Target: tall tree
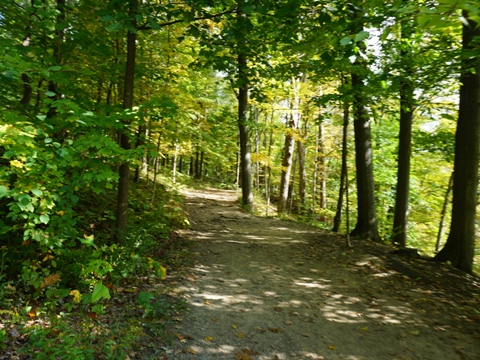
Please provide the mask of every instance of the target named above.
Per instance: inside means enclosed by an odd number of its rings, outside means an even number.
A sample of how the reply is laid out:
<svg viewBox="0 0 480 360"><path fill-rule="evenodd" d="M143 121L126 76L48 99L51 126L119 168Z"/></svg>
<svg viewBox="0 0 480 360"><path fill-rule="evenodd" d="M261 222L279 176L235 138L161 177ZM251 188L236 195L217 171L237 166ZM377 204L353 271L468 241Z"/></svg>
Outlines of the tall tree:
<svg viewBox="0 0 480 360"><path fill-rule="evenodd" d="M126 110L132 109L134 98L135 70L137 43L137 22L136 20L138 8L138 0L129 0L129 11L128 15L130 20L130 24L127 28L127 48L123 94L123 108ZM130 173L130 166L128 162L122 162L119 167L119 179L117 196L116 227L118 232L117 236L121 237L126 229L128 218L128 201ZM127 133L128 126L127 122L123 129L119 134L119 138L120 146L125 150L130 150L130 144L129 137Z"/></svg>
<svg viewBox="0 0 480 360"><path fill-rule="evenodd" d="M472 273L475 239L476 208L478 201L478 175L480 155L480 57L478 49L480 38L480 28L465 10L462 17L466 20L462 28L462 51L460 84L460 98L457 128L455 138L455 149L453 183L452 214L450 232L445 245L440 252L436 255L435 259L442 262L450 261L454 267Z"/></svg>
<svg viewBox="0 0 480 360"><path fill-rule="evenodd" d="M414 106L414 88L412 76L414 72L411 45L413 30L413 20L408 17L401 23L400 50L400 60L401 64L400 83L399 89L400 93L400 123L399 138L398 161L395 208L394 215L392 242L404 248L407 242L407 230L409 203L410 183L410 166L412 134L412 129ZM404 0L403 3L408 3Z"/></svg>
<svg viewBox="0 0 480 360"><path fill-rule="evenodd" d="M365 62L360 56L357 55L351 77L351 81L353 93L353 103L352 105L353 113L356 173L357 193L357 222L355 227L352 231L350 235L361 238L367 238L376 241L380 239L377 221L374 183L373 168L373 159L371 137L371 130L370 119L367 108L366 99L367 90L364 81L367 70ZM364 14L362 9L358 7L351 7L352 17L352 28L356 34L360 34L365 33L363 28L364 20ZM364 44L360 41L357 43L360 48L364 48Z"/></svg>

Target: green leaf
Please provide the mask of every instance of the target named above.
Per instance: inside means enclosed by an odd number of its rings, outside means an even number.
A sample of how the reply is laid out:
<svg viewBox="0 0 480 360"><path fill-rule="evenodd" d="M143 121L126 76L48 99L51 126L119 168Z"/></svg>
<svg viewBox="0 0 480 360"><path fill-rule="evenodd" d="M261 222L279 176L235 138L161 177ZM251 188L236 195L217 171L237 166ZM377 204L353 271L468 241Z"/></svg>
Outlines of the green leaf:
<svg viewBox="0 0 480 360"><path fill-rule="evenodd" d="M107 26L106 30L110 32L114 32L119 30L122 29L122 24L119 22L115 22Z"/></svg>
<svg viewBox="0 0 480 360"><path fill-rule="evenodd" d="M45 91L45 95L49 97L57 96L55 95L57 94L51 91L47 91L46 93Z"/></svg>
<svg viewBox="0 0 480 360"><path fill-rule="evenodd" d="M356 34L355 38L355 42L359 42L364 40L369 37L370 33L366 31L362 31L357 34Z"/></svg>
<svg viewBox="0 0 480 360"><path fill-rule="evenodd" d="M91 302L93 303L101 299L102 298L109 299L110 297L109 291L107 287L104 285L103 284L101 280L95 285L95 287L92 294Z"/></svg>
<svg viewBox="0 0 480 360"><path fill-rule="evenodd" d="M8 195L9 194L9 190L4 186L1 186L0 184L0 198L2 198Z"/></svg>
<svg viewBox="0 0 480 360"><path fill-rule="evenodd" d="M46 119L46 115L37 115L37 118L42 121L44 121Z"/></svg>
<svg viewBox="0 0 480 360"><path fill-rule="evenodd" d="M93 234L88 236L86 235L84 235L84 239L80 239L80 242L84 245L88 247L92 246L94 242L94 236Z"/></svg>
<svg viewBox="0 0 480 360"><path fill-rule="evenodd" d="M32 189L31 192L38 197L42 196L43 194L43 192L39 189Z"/></svg>
<svg viewBox="0 0 480 360"><path fill-rule="evenodd" d="M62 69L62 66L53 66L48 69L50 71L58 71Z"/></svg>
<svg viewBox="0 0 480 360"><path fill-rule="evenodd" d="M340 40L340 44L344 46L348 45L352 43L352 39L351 38L347 36L348 37L345 37Z"/></svg>
<svg viewBox="0 0 480 360"><path fill-rule="evenodd" d="M42 214L41 216L40 214L39 220L44 224L48 224L48 223L50 219L48 215L44 214Z"/></svg>

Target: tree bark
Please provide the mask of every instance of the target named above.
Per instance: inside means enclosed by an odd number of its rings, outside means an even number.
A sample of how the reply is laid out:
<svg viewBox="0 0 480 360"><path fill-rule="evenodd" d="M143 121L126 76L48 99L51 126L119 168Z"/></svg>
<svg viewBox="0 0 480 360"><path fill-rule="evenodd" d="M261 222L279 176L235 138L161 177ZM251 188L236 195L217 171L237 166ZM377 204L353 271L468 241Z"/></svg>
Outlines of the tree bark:
<svg viewBox="0 0 480 360"><path fill-rule="evenodd" d="M362 79L358 74L352 73L352 86L354 90L354 102L353 106L354 128L355 139L356 169L357 191L357 222L355 228L351 231L351 236L361 238L365 238L376 241L380 240L377 221L374 188L373 163L371 137L370 120L364 102L364 95L365 91Z"/></svg>
<svg viewBox="0 0 480 360"><path fill-rule="evenodd" d="M287 132L285 136L285 142L282 160L281 180L280 184L278 204L277 207L277 211L279 214L285 212L287 207L287 203L289 191L289 187L291 171L293 161L293 157L295 141L294 142L295 121L292 113L289 116Z"/></svg>
<svg viewBox="0 0 480 360"><path fill-rule="evenodd" d="M128 162L123 162L119 167L119 177L117 197L116 222L117 236L117 240L123 239L126 230L128 219L128 200L129 190L130 170ZM133 106L134 92L135 67L136 53L136 32L127 31L127 52L123 96L123 109L131 109ZM128 129L125 123L124 129L120 133L120 145L123 150L130 150L130 145L129 138L127 133ZM136 20L134 19L137 9L137 0L132 0L130 7L130 14L132 26L136 28Z"/></svg>
<svg viewBox="0 0 480 360"><path fill-rule="evenodd" d="M340 231L342 212L344 194L348 183L347 175L348 141L348 129L350 112L349 109L349 104L346 100L344 104L343 117L343 123L342 146L342 159L340 181L339 193L338 197L336 213L334 219L334 225L332 231L336 232Z"/></svg>
<svg viewBox="0 0 480 360"><path fill-rule="evenodd" d="M450 232L445 245L441 251L436 255L435 260L444 262L450 261L453 266L461 270L471 273L473 268L475 237L475 230L478 182L480 131L480 58L477 51L473 47L473 39L480 36L480 29L465 11L464 16L468 21L468 25L464 24L462 37L463 49L459 111L457 127L455 138L455 150L453 182L452 214Z"/></svg>
<svg viewBox="0 0 480 360"><path fill-rule="evenodd" d="M444 231L445 223L449 201L453 188L453 172L450 177L449 181L445 195L444 202L442 209L440 220L436 244L435 249L436 253L440 251L441 243Z"/></svg>
<svg viewBox="0 0 480 360"><path fill-rule="evenodd" d="M250 149L248 134L248 92L247 69L247 60L243 54L238 54L238 71L240 84L238 91L238 122L240 149L240 171L242 194L242 204L246 209L248 211L253 211L252 173Z"/></svg>
<svg viewBox="0 0 480 360"><path fill-rule="evenodd" d="M400 53L403 66L401 77L400 92L400 119L399 140L396 196L392 237L392 242L404 248L407 243L407 232L409 203L410 177L410 165L411 149L412 129L414 106L413 102L414 94L414 87L410 77L414 72L412 64L412 54L408 44L400 43L401 49ZM406 24L402 25L401 40L405 39L408 40L412 37L413 28L410 20L408 19Z"/></svg>

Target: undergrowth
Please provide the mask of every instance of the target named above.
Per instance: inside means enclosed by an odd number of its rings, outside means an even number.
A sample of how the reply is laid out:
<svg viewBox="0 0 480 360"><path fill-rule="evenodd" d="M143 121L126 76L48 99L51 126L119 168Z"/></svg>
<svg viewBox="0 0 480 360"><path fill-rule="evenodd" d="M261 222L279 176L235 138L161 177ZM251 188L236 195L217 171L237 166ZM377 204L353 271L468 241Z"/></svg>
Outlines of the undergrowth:
<svg viewBox="0 0 480 360"><path fill-rule="evenodd" d="M177 271L188 259L187 243L171 231L188 225L188 220L180 197L176 192L157 184L155 197L152 202L151 183L142 182L132 187L129 203L129 228L122 244L115 241L115 220L114 216L115 194L111 192L93 194L87 190L79 193L79 200L75 210L77 214L76 230L84 236L80 240L44 253L38 251L29 253L19 247L5 246L0 249L0 352L12 358L55 359L123 359L132 355L150 358L160 351L163 343L169 342L167 329L184 304L183 300L170 286L165 274Z"/></svg>

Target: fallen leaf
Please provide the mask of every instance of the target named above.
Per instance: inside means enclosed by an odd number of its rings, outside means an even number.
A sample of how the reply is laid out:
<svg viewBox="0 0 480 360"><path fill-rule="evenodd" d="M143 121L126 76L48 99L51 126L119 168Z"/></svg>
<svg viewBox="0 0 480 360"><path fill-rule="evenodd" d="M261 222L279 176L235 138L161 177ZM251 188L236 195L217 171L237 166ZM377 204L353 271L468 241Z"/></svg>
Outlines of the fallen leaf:
<svg viewBox="0 0 480 360"><path fill-rule="evenodd" d="M366 326L360 329L363 331L367 331L368 330L368 326Z"/></svg>
<svg viewBox="0 0 480 360"><path fill-rule="evenodd" d="M28 316L33 318L34 317L37 315L37 309L35 308L31 308L28 313Z"/></svg>
<svg viewBox="0 0 480 360"><path fill-rule="evenodd" d="M60 281L60 274L53 274L46 276L43 280L40 286L40 289L42 289L49 286L54 284Z"/></svg>
<svg viewBox="0 0 480 360"><path fill-rule="evenodd" d="M97 318L97 313L93 312L88 312L88 316L90 319L94 319Z"/></svg>
<svg viewBox="0 0 480 360"><path fill-rule="evenodd" d="M274 310L279 312L283 309L282 308L278 306L274 306Z"/></svg>
<svg viewBox="0 0 480 360"><path fill-rule="evenodd" d="M237 329L237 326L233 324L230 326L234 329Z"/></svg>
<svg viewBox="0 0 480 360"><path fill-rule="evenodd" d="M252 357L251 357L247 354L241 353L237 353L235 359L236 360L253 360Z"/></svg>
<svg viewBox="0 0 480 360"><path fill-rule="evenodd" d="M237 332L236 337L241 338L245 337L244 336L244 334L242 333L238 333Z"/></svg>
<svg viewBox="0 0 480 360"><path fill-rule="evenodd" d="M203 303L206 305L210 305L209 301L208 300Z"/></svg>
<svg viewBox="0 0 480 360"><path fill-rule="evenodd" d="M188 348L187 351L192 354L195 355L198 353L193 349L191 348Z"/></svg>
<svg viewBox="0 0 480 360"><path fill-rule="evenodd" d="M212 337L206 337L205 340L208 341L212 341L215 339Z"/></svg>
<svg viewBox="0 0 480 360"><path fill-rule="evenodd" d="M186 338L184 336L180 334L176 334L175 336L180 340L184 340Z"/></svg>
<svg viewBox="0 0 480 360"><path fill-rule="evenodd" d="M283 330L280 328L269 328L269 332L270 331L274 333L281 333Z"/></svg>
<svg viewBox="0 0 480 360"><path fill-rule="evenodd" d="M334 345L330 345L327 347L331 350L336 350L336 346Z"/></svg>

